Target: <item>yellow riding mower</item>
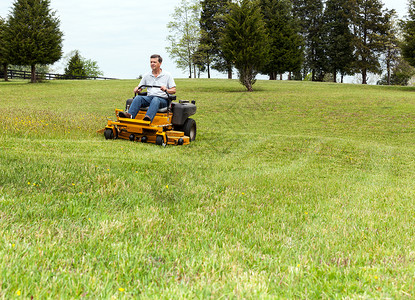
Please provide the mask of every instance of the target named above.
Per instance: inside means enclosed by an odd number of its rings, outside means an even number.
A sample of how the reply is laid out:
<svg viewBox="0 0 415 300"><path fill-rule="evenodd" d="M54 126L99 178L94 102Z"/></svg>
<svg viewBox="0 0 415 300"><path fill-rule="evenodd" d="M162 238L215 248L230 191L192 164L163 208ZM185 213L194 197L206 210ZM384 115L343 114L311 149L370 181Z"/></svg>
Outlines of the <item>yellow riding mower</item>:
<svg viewBox="0 0 415 300"><path fill-rule="evenodd" d="M180 100L178 103L172 100L176 100L176 96L170 95L166 91L168 103L167 107L159 109L153 121L142 120L144 119L148 107L141 108L135 119L125 118L119 117L119 113L124 110L119 109L115 109L116 121L109 120L104 132L105 139L117 139L115 138L128 139L131 141L139 141L143 143L154 143L158 145L186 145L195 140L196 136L196 124L195 120L189 117L196 113L196 108L195 101ZM126 100L126 107L125 111L127 112L134 98ZM145 88L149 87L156 88L160 88L160 86L150 86L146 85L138 88ZM138 95L144 96L148 93L139 93Z"/></svg>

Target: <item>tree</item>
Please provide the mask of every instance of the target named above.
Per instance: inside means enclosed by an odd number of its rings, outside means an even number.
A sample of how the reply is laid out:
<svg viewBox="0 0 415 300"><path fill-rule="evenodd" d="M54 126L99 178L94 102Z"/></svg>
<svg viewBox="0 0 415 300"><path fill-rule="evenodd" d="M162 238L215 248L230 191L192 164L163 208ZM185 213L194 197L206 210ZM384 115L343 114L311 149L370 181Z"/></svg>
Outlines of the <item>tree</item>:
<svg viewBox="0 0 415 300"><path fill-rule="evenodd" d="M343 82L343 76L347 74L352 74L352 66L354 59L353 35L350 30L351 20L351 2L343 0L327 0L323 18L324 22L323 29L324 34L326 37L323 42L327 61L326 70L332 74L333 81L337 83L337 72L341 74L342 78L341 82Z"/></svg>
<svg viewBox="0 0 415 300"><path fill-rule="evenodd" d="M100 70L97 62L90 59L87 59L81 56L80 52L78 50L74 50L65 56L64 60L66 60L65 75L71 77L98 77L103 75L103 72Z"/></svg>
<svg viewBox="0 0 415 300"><path fill-rule="evenodd" d="M270 46L272 50L269 55L269 59L267 63L260 72L269 75L271 80L275 80L278 74L282 74L286 72L295 72L300 71L303 61L303 41L301 35L298 33L299 29L297 20L293 18L291 11L292 11L292 5L290 1L286 0L260 0L261 13L265 22L265 26L267 31Z"/></svg>
<svg viewBox="0 0 415 300"><path fill-rule="evenodd" d="M5 32L7 25L7 23L0 16L0 65L3 69L4 79L6 81L8 81L7 69L8 65L8 57L7 53L8 48L6 39L5 38Z"/></svg>
<svg viewBox="0 0 415 300"><path fill-rule="evenodd" d="M172 15L173 21L169 22L167 26L171 34L167 38L171 45L165 48L170 54L171 58L175 59L177 66L184 70L188 69L190 79L192 76L192 68L194 76L196 76L196 71L195 54L198 50L200 33L199 25L200 13L200 3L196 0L182 0L180 5L176 7L174 12Z"/></svg>
<svg viewBox="0 0 415 300"><path fill-rule="evenodd" d="M12 11L9 17L9 25L6 30L6 38L10 45L10 63L18 65L31 65L31 83L36 82L36 64L46 65L52 64L61 58L63 33L59 29L60 22L53 11L49 8L50 0L16 0L13 5Z"/></svg>
<svg viewBox="0 0 415 300"><path fill-rule="evenodd" d="M408 7L408 13L407 20L403 21L402 24L403 32L403 36L404 40L402 44L402 54L405 59L410 65L415 67L415 0L409 0Z"/></svg>
<svg viewBox="0 0 415 300"><path fill-rule="evenodd" d="M384 25L388 23L387 17L382 12L383 4L378 0L357 0L352 9L353 17L352 32L354 36L355 58L355 69L360 71L362 76L362 84L367 84L368 73L371 72L377 74L381 73L381 68L379 60L379 56L382 50L382 45L380 37L385 34L387 27Z"/></svg>
<svg viewBox="0 0 415 300"><path fill-rule="evenodd" d="M237 4L231 4L230 8L230 12L225 18L226 24L221 41L221 47L224 54L228 61L232 61L239 74L239 81L246 87L248 91L253 91L252 85L256 82L255 78L261 68L266 64L268 57L268 37L266 33L265 24L262 18L259 5L256 2L248 0L243 0Z"/></svg>
<svg viewBox="0 0 415 300"><path fill-rule="evenodd" d="M415 75L415 71L414 67L410 66L408 62L402 58L399 58L396 63L392 66L391 73L386 73L382 78L377 84L382 85L400 85L404 86L408 85L409 82L411 78Z"/></svg>
<svg viewBox="0 0 415 300"><path fill-rule="evenodd" d="M401 62L401 50L399 45L400 43L398 37L399 33L399 29L396 24L396 20L397 18L395 10L385 11L386 20L390 23L386 24L386 30L385 35L381 36L380 41L383 46L383 61L386 67L386 81L388 85L392 84L391 80L392 72L398 70L394 67L399 64L403 66Z"/></svg>
<svg viewBox="0 0 415 300"><path fill-rule="evenodd" d="M97 62L90 59L82 58L83 60L84 65L84 69L86 73L87 77L96 77L103 76L104 74L100 69Z"/></svg>
<svg viewBox="0 0 415 300"><path fill-rule="evenodd" d="M87 76L83 60L82 60L78 50L75 50L75 52L70 58L67 66L65 69L65 75L71 77L77 77L82 76L80 77L85 77Z"/></svg>
<svg viewBox="0 0 415 300"><path fill-rule="evenodd" d="M313 81L321 81L324 76L324 72L326 65L324 50L324 46L321 41L325 39L323 32L323 0L292 0L293 4L293 10L294 16L300 21L300 31L305 41L305 57L304 76L311 69L311 76Z"/></svg>
<svg viewBox="0 0 415 300"><path fill-rule="evenodd" d="M200 27L201 31L199 45L199 51L204 60L208 74L208 78L210 78L210 67L220 72L228 72L228 78L232 78L232 66L230 62L227 62L222 52L219 44L221 35L225 26L224 16L229 12L228 7L231 0L202 0L201 3Z"/></svg>

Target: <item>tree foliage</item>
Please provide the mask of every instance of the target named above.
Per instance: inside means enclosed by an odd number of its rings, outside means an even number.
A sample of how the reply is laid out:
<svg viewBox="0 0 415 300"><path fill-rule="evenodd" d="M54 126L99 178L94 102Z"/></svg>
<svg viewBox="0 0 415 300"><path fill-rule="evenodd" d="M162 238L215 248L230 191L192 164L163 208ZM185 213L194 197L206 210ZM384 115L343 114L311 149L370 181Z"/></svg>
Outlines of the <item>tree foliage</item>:
<svg viewBox="0 0 415 300"><path fill-rule="evenodd" d="M228 72L228 75L232 76L232 66L230 62L227 62L221 50L220 43L219 43L221 35L225 26L224 16L229 12L229 8L230 0L202 0L201 3L200 28L201 29L199 51L204 58L204 62L206 66L206 70L208 71L208 76L210 79L210 67L220 72Z"/></svg>
<svg viewBox="0 0 415 300"><path fill-rule="evenodd" d="M300 31L305 41L305 58L304 73L307 73L309 69L312 74L312 81L317 80L321 81L324 76L324 71L326 62L325 59L324 49L322 41L326 38L323 33L323 0L293 0L293 10L294 16L300 21Z"/></svg>
<svg viewBox="0 0 415 300"><path fill-rule="evenodd" d="M171 44L167 49L180 68L189 70L190 76L195 65L201 71L207 71L210 79L210 68L215 69L221 72L226 71L231 75L233 66L238 70L241 81L250 90L258 72L269 75L271 79L276 79L277 74L288 73L290 79L293 72L297 78L310 78L314 81L321 81L330 78L336 82L340 73L342 82L345 75L361 74L363 84L367 83L368 75L372 73L379 74L386 70L389 77L400 56L398 39L399 33L394 25L394 10L383 9L382 0L217 0L201 0L199 9L194 10L197 0L182 0L180 7L175 9L174 19L168 26L172 34L168 38ZM407 60L415 66L415 0L409 0L410 8L409 18L403 25L405 39L402 52ZM256 15L257 10L250 10L254 7L260 8L260 17ZM241 7L245 8L249 13L240 12ZM269 49L268 56L263 54Z"/></svg>
<svg viewBox="0 0 415 300"><path fill-rule="evenodd" d="M387 15L384 15L382 10L383 4L378 0L357 0L352 8L353 9L352 26L353 30L355 54L356 58L355 63L355 69L361 73L362 77L362 84L367 84L368 71L369 72L377 74L381 73L381 68L379 60L379 56L383 49L380 37L386 33L388 24Z"/></svg>
<svg viewBox="0 0 415 300"><path fill-rule="evenodd" d="M407 61L401 58L397 60L396 64L393 65L390 73L386 73L382 78L377 84L382 85L400 85L404 86L408 85L408 84L410 80L415 74L415 68L410 65Z"/></svg>
<svg viewBox="0 0 415 300"><path fill-rule="evenodd" d="M324 45L326 60L326 71L331 73L333 81L337 83L337 73L339 72L342 76L353 73L352 69L354 58L353 36L350 29L351 27L352 5L350 0L327 0L323 18L323 31L326 38L322 41Z"/></svg>
<svg viewBox="0 0 415 300"><path fill-rule="evenodd" d="M408 4L408 13L407 20L404 21L402 25L403 29L403 36L404 40L402 46L402 52L403 56L410 65L415 67L415 0L410 0Z"/></svg>
<svg viewBox="0 0 415 300"><path fill-rule="evenodd" d="M288 0L260 0L261 11L265 24L269 40L269 45L272 50L269 54L269 59L261 71L263 73L269 75L270 79L276 79L277 74L282 74L286 72L296 72L300 70L303 62L303 40L299 32L298 21L292 17L292 3Z"/></svg>
<svg viewBox="0 0 415 300"><path fill-rule="evenodd" d="M59 30L60 20L55 16L55 12L49 8L50 0L16 0L13 5L12 11L8 21L8 25L5 31L5 38L8 42L10 63L18 65L31 65L31 82L36 82L36 64L45 65L52 64L61 58L62 54L62 47L63 33Z"/></svg>
<svg viewBox="0 0 415 300"><path fill-rule="evenodd" d="M226 23L221 41L221 46L225 56L228 61L232 61L239 74L239 79L249 92L253 90L252 86L256 80L256 76L267 62L269 45L264 22L261 14L259 5L255 2L247 0L242 0L240 3L231 5L230 13L225 17Z"/></svg>
<svg viewBox="0 0 415 300"><path fill-rule="evenodd" d="M67 67L65 69L65 75L68 76L79 76L86 77L87 75L85 69L83 60L82 60L78 50L75 50L75 51L74 55L70 57Z"/></svg>
<svg viewBox="0 0 415 300"><path fill-rule="evenodd" d="M8 54L8 50L7 41L5 38L5 32L7 25L6 21L2 18L0 16L0 66L3 70L4 78L5 81L8 81L7 72L8 60L9 62Z"/></svg>
<svg viewBox="0 0 415 300"><path fill-rule="evenodd" d="M103 75L103 72L100 70L97 62L90 59L87 59L81 56L80 52L78 50L74 50L66 56L67 60L67 64L65 68L65 75L69 76L80 77L98 77Z"/></svg>
<svg viewBox="0 0 415 300"><path fill-rule="evenodd" d="M179 6L175 7L175 12L170 16L174 19L167 24L170 34L167 38L169 42L170 46L166 47L167 50L170 54L171 58L175 59L177 65L180 69L184 70L188 69L190 79L192 76L192 72L196 77L196 54L198 50L200 35L199 23L200 13L200 5L198 0L182 0Z"/></svg>

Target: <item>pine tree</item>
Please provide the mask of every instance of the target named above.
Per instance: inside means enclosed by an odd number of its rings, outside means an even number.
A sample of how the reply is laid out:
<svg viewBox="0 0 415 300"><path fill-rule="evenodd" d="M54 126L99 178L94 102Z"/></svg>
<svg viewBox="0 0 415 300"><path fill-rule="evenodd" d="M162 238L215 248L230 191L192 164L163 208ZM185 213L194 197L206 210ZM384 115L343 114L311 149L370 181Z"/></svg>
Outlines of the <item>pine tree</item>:
<svg viewBox="0 0 415 300"><path fill-rule="evenodd" d="M8 81L7 71L8 63L8 58L7 49L8 51L7 41L5 38L5 32L7 25L7 24L4 19L3 20L0 16L0 66L3 70L4 78L5 81Z"/></svg>
<svg viewBox="0 0 415 300"><path fill-rule="evenodd" d="M264 22L260 12L260 8L255 2L248 0L243 0L236 4L231 4L230 13L225 17L226 22L221 43L222 49L228 61L232 61L238 71L239 79L241 83L246 87L248 91L253 91L252 85L256 82L255 78L261 68L266 64L268 57L268 51L269 45Z"/></svg>
<svg viewBox="0 0 415 300"><path fill-rule="evenodd" d="M324 47L321 41L325 38L322 30L323 28L323 0L292 0L294 16L300 21L300 31L305 41L305 58L304 73L308 72L308 70L311 70L313 82L314 80L321 81L324 76L324 70L326 65L324 51Z"/></svg>
<svg viewBox="0 0 415 300"><path fill-rule="evenodd" d="M10 63L18 65L31 65L31 83L36 82L36 64L46 65L54 63L62 57L62 42L63 34L59 28L60 22L53 11L49 8L50 0L16 0L13 5L13 9L9 18L9 25L6 31L6 38L10 44Z"/></svg>
<svg viewBox="0 0 415 300"><path fill-rule="evenodd" d="M278 74L282 74L286 72L296 72L300 71L303 61L303 41L301 36L298 32L299 29L296 20L292 16L292 6L290 1L286 0L261 0L260 2L261 10L269 38L269 42L271 50L269 56L269 60L261 71L261 72L270 76L270 79L275 80Z"/></svg>
<svg viewBox="0 0 415 300"><path fill-rule="evenodd" d="M407 19L403 23L403 33L404 41L402 47L402 54L405 59L410 65L415 67L415 0L409 0L408 7L408 14Z"/></svg>
<svg viewBox="0 0 415 300"><path fill-rule="evenodd" d="M67 66L65 69L65 75L69 77L69 78L74 77L85 77L87 76L84 63L80 55L78 50L75 50L75 52L71 58L70 58Z"/></svg>
<svg viewBox="0 0 415 300"><path fill-rule="evenodd" d="M362 76L362 84L367 84L368 73L371 72L377 74L381 73L381 68L379 60L379 56L383 49L380 37L384 35L386 31L385 23L388 23L382 11L383 4L378 0L357 0L352 8L353 19L352 32L354 36L355 59L355 69L360 71Z"/></svg>
<svg viewBox="0 0 415 300"><path fill-rule="evenodd" d="M352 40L353 40L353 36L350 30L351 18L351 2L343 0L327 0L323 18L324 22L323 31L326 37L322 42L324 43L325 54L327 58L327 65L326 70L332 73L333 81L337 83L337 73L339 72L343 76L347 74L352 74L352 66L354 59L353 51L354 51Z"/></svg>
<svg viewBox="0 0 415 300"><path fill-rule="evenodd" d="M220 72L228 72L228 75L232 75L232 65L226 61L221 51L219 43L220 37L224 27L225 27L224 15L228 13L228 7L231 0L201 0L201 7L200 26L201 32L199 49L200 53L204 60L208 74L208 78L210 78L210 68L216 69Z"/></svg>

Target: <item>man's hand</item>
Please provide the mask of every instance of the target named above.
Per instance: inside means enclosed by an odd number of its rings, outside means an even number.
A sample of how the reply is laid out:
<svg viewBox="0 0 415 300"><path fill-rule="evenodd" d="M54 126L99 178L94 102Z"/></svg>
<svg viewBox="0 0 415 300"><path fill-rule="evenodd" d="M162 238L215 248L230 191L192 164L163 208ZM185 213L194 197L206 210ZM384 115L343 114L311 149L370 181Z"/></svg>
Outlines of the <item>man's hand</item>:
<svg viewBox="0 0 415 300"><path fill-rule="evenodd" d="M143 90L137 86L137 87L134 88L134 93L138 94L139 93Z"/></svg>
<svg viewBox="0 0 415 300"><path fill-rule="evenodd" d="M169 89L167 87L163 86L160 87L161 90L170 94L175 94L176 92L176 87L173 87Z"/></svg>

